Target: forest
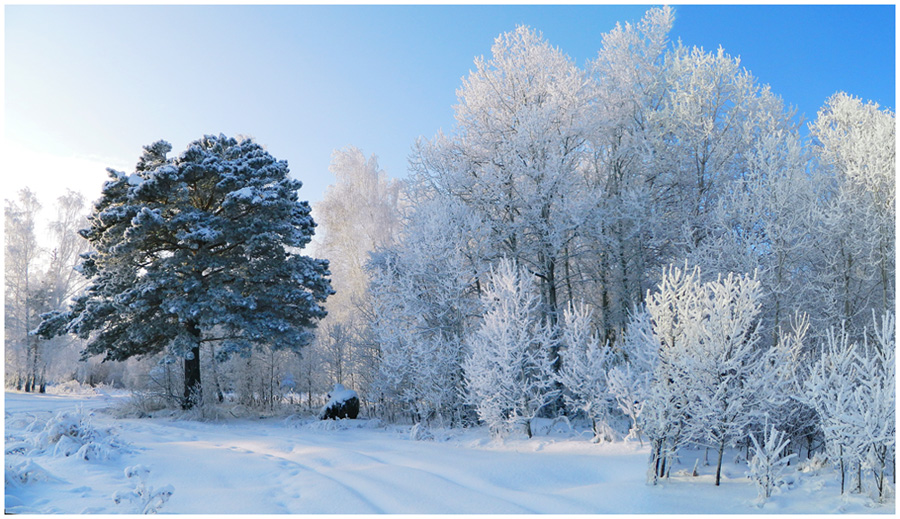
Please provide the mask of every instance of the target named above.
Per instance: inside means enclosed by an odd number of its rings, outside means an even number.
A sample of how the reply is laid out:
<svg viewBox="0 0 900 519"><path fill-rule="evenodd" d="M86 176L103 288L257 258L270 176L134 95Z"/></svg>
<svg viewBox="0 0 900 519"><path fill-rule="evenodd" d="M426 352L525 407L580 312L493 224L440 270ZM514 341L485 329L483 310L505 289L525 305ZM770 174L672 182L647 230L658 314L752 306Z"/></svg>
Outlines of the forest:
<svg viewBox="0 0 900 519"><path fill-rule="evenodd" d="M494 439L531 438L539 418L584 425L596 443L635 442L649 447L647 483L665 481L685 448L705 448L718 484L727 449L744 452L750 476L766 498L778 484L776 473L789 461L816 459L840 472L841 493L870 493L879 501L892 499L895 480L895 113L841 91L828 98L809 123L723 49L705 50L669 40L674 14L670 8L653 8L637 23L620 25L604 35L595 59L581 67L530 26L501 34L458 87L454 128L414 142L406 171L392 178L357 147L334 150L330 170L334 180L319 203L303 203L302 177L250 138L206 135L175 156L165 140L147 145L133 172L114 171L94 204L74 191L55 201L40 200L27 189L5 203L5 383L8 390L40 393L73 383L129 389L131 417L173 408L202 421L218 416L317 414L337 383L357 393L361 416L428 429L485 427Z"/></svg>

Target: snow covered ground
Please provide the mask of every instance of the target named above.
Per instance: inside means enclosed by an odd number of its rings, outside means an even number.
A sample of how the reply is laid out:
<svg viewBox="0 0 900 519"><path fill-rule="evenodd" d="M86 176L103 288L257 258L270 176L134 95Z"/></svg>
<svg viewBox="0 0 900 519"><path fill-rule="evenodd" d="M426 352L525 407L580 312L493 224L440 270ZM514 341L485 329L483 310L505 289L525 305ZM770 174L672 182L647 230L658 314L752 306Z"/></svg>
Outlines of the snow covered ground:
<svg viewBox="0 0 900 519"><path fill-rule="evenodd" d="M722 487L713 487L710 467L702 467L698 478L688 475L701 451L688 451L682 458L684 473L656 487L645 484L648 450L633 443L593 444L581 437L559 433L493 443L485 430L435 431L432 441L412 441L409 426L382 425L376 420L317 421L297 418L232 419L218 422L200 422L171 418L115 419L103 411L126 395L45 395L5 393L6 476L5 512L34 513L136 513L144 506L142 499L114 501L114 495L125 496L137 489L147 495L171 485L171 498L157 503L160 513L227 513L561 513L684 513L894 513L896 504L872 505L866 496L840 497L837 476L828 468L815 473L792 473L794 483L760 507L755 504L756 490L745 476L746 464L727 463ZM77 442L97 444L88 459L48 444L48 424L70 423L73 416L87 418L80 424L87 432ZM127 478L125 469L139 465L149 469L142 486L137 477ZM70 422L54 418L67 412Z"/></svg>

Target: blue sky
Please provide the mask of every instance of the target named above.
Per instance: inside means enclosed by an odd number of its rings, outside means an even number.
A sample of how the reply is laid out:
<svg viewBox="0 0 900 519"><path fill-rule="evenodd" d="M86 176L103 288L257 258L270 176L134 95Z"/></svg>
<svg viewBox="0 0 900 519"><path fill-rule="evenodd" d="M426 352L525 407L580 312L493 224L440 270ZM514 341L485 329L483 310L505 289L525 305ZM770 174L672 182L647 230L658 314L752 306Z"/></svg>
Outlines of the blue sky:
<svg viewBox="0 0 900 519"><path fill-rule="evenodd" d="M455 92L477 55L489 55L494 37L522 23L534 27L581 65L596 56L603 35L618 22L639 21L647 6L5 6L5 111L4 170L27 172L3 183L5 199L24 183L43 193L71 186L94 200L106 176L103 167L132 168L143 146L161 138L170 141L178 152L203 133L251 134L275 156L288 161L294 176L304 182L302 197L316 202L332 178L327 171L332 150L352 144L373 155L391 176L404 176L410 148L418 136L432 137L439 129L452 130ZM676 21L670 38L713 50L721 44L729 54L741 56L743 65L811 120L827 97L839 90L895 108L895 6L875 6L675 6Z"/></svg>

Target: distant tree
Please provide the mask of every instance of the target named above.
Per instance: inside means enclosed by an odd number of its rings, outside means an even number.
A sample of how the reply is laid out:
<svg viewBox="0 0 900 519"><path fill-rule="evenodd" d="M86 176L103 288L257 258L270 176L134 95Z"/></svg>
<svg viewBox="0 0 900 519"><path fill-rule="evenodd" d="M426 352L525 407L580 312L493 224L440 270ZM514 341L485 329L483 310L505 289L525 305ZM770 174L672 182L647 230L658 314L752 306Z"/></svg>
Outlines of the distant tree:
<svg viewBox="0 0 900 519"><path fill-rule="evenodd" d="M36 219L41 206L35 194L27 188L20 191L18 200L6 200L5 211L5 339L7 384L30 391L34 388L38 376L39 354L39 344L36 338L27 333L40 322L39 313L45 311L46 293L41 290L39 266L40 250L36 235Z"/></svg>
<svg viewBox="0 0 900 519"><path fill-rule="evenodd" d="M378 351L373 345L366 315L371 305L369 289L370 276L364 267L372 251L390 245L396 238L400 223L399 204L401 182L389 178L379 167L375 155L367 159L359 148L350 147L334 151L329 169L336 181L328 187L321 202L314 205L313 210L316 220L324 231L318 234L314 242L316 252L328 258L335 294L327 302L328 315L321 324L322 333L318 333L314 347L320 350L322 358L328 360L326 367L331 378L330 386L339 383L361 392L364 397L372 382Z"/></svg>
<svg viewBox="0 0 900 519"><path fill-rule="evenodd" d="M222 136L206 136L194 142L177 158L166 157L172 146L163 140L147 146L132 175L109 169L111 180L107 182L90 218L90 227L80 232L94 247L78 268L91 281L85 294L75 298L68 311L46 314L38 332L46 337L69 332L89 341L83 355L105 354L106 360L119 360L166 351L184 360L184 408L190 408L200 401L200 345L209 342L219 342L218 355L249 352L255 344L298 350L312 341L311 329L326 313L322 305L331 292L327 261L313 259L298 253L310 241L315 227L308 204L297 199L301 182L289 178L287 162L277 160L250 139L237 140Z"/></svg>
<svg viewBox="0 0 900 519"><path fill-rule="evenodd" d="M89 243L77 233L87 224L86 203L82 194L68 189L66 194L57 198L56 209L57 213L56 218L50 224L50 235L53 247L50 253L50 263L46 278L50 295L50 306L55 309L61 309L66 302L84 288L85 282L76 269L81 255L89 250Z"/></svg>

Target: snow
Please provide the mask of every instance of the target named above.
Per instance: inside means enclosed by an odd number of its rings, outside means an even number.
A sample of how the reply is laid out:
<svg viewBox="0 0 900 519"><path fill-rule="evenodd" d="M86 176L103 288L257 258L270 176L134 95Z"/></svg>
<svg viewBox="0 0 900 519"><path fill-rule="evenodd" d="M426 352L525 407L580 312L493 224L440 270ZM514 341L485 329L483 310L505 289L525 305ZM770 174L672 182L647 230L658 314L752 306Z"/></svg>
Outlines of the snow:
<svg viewBox="0 0 900 519"><path fill-rule="evenodd" d="M458 430L432 429L433 441L411 441L410 426L386 425L377 420L320 421L304 418L231 419L217 422L199 422L171 416L139 419L115 419L103 410L129 396L113 393L40 395L6 392L6 446L29 439L41 428L28 426L52 420L59 412L72 413L81 406L96 430L104 430L125 448L109 459L86 460L45 451L31 454L13 453L6 456L6 512L43 513L135 513L151 509L164 513L199 514L238 513L591 513L779 513L894 513L894 503L876 506L865 496L840 496L837 475L828 467L801 472L791 468L793 484L776 492L762 508L755 505L756 490L745 474L746 464L733 464L734 452L729 455L721 487L714 488L712 467L702 466L703 451L686 451L671 478L654 487L645 484L648 449L633 442L590 443L589 436L551 431L531 439L491 440L485 428ZM30 467L32 478L9 483L17 468ZM692 477L688 474L699 456L701 476Z"/></svg>
<svg viewBox="0 0 900 519"><path fill-rule="evenodd" d="M246 202L255 202L259 201L259 197L257 196L255 191L253 187L249 186L245 186L228 194L228 198L232 198Z"/></svg>
<svg viewBox="0 0 900 519"><path fill-rule="evenodd" d="M355 391L346 389L342 384L335 384L331 392L329 392L329 400L325 407L329 407L334 404L346 402L353 398L357 398L357 394Z"/></svg>

